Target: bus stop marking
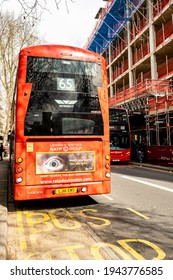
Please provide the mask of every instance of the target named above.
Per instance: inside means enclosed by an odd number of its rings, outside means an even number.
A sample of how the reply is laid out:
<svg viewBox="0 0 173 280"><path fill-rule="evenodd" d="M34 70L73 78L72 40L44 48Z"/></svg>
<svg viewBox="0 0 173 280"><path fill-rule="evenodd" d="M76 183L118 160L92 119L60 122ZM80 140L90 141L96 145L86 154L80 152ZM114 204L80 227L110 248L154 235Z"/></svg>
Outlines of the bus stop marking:
<svg viewBox="0 0 173 280"><path fill-rule="evenodd" d="M126 239L124 240L118 240L117 242L128 252L136 258L134 259L141 260L145 260L145 258L130 246L128 244L129 242L134 243L139 242L137 243L142 243L150 247L155 251L156 251L158 255L152 259L155 260L162 260L164 259L166 255L164 251L156 245L153 243L149 241L141 239Z"/></svg>
<svg viewBox="0 0 173 280"><path fill-rule="evenodd" d="M149 220L150 218L133 209L131 208L127 208L128 210L141 217L146 220Z"/></svg>

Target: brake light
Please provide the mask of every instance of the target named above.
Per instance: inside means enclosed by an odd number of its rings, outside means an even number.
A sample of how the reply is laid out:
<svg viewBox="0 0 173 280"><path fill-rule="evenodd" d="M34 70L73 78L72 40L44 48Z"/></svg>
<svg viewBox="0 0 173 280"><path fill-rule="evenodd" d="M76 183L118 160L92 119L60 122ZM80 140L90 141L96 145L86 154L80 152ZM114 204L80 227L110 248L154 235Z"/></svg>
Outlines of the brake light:
<svg viewBox="0 0 173 280"><path fill-rule="evenodd" d="M110 167L108 163L105 165L106 170L107 169L109 169L109 167Z"/></svg>
<svg viewBox="0 0 173 280"><path fill-rule="evenodd" d="M21 173L23 170L24 169L20 166L19 166L17 167L16 168L16 173Z"/></svg>

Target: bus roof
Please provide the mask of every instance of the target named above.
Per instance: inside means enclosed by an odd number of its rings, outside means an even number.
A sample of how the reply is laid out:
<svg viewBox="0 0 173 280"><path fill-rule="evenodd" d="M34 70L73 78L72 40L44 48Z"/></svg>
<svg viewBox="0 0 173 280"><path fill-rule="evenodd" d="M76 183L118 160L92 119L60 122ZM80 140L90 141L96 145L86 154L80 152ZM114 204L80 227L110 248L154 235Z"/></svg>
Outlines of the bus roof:
<svg viewBox="0 0 173 280"><path fill-rule="evenodd" d="M77 47L64 45L57 45L53 44L49 45L50 44L46 44L44 45L37 45L29 46L24 48L20 51L20 55L26 55L46 57L68 57L72 58L74 53L74 57L75 57L77 52L78 54L78 59L81 54L82 58L83 60L85 55L87 59L95 61L96 59L101 61L103 58L102 56L98 54L88 50Z"/></svg>

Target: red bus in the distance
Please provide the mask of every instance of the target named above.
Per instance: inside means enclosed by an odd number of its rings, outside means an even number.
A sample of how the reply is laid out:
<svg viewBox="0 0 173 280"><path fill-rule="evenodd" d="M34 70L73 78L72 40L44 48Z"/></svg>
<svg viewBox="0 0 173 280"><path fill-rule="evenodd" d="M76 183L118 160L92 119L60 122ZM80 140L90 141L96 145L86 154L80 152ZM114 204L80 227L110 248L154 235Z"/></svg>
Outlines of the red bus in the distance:
<svg viewBox="0 0 173 280"><path fill-rule="evenodd" d="M12 173L13 194L14 200L27 200L73 196L79 196L110 193L110 154L109 131L109 115L107 86L106 65L105 60L102 56L87 50L74 47L57 45L28 46L20 51L16 86L12 108L11 139L11 153L10 158Z"/></svg>
<svg viewBox="0 0 173 280"><path fill-rule="evenodd" d="M110 152L111 162L125 162L123 163L130 161L131 156L131 152L130 127L129 118L127 110L122 108L109 108L109 117L110 137Z"/></svg>

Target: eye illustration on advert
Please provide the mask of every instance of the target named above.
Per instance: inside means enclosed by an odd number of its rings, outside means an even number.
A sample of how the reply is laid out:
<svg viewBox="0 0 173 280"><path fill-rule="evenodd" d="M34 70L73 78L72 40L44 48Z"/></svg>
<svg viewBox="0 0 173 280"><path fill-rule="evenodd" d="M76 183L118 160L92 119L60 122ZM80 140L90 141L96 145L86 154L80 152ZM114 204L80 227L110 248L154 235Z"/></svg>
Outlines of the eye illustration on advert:
<svg viewBox="0 0 173 280"><path fill-rule="evenodd" d="M37 153L36 158L36 163L37 161L36 168L36 174L53 173L65 171L68 171L68 158L66 155L62 154L59 155L57 152L57 154L43 153Z"/></svg>
<svg viewBox="0 0 173 280"><path fill-rule="evenodd" d="M95 170L94 157L94 152L82 152L78 153L36 153L36 174L42 174L55 173L77 171L93 171Z"/></svg>

